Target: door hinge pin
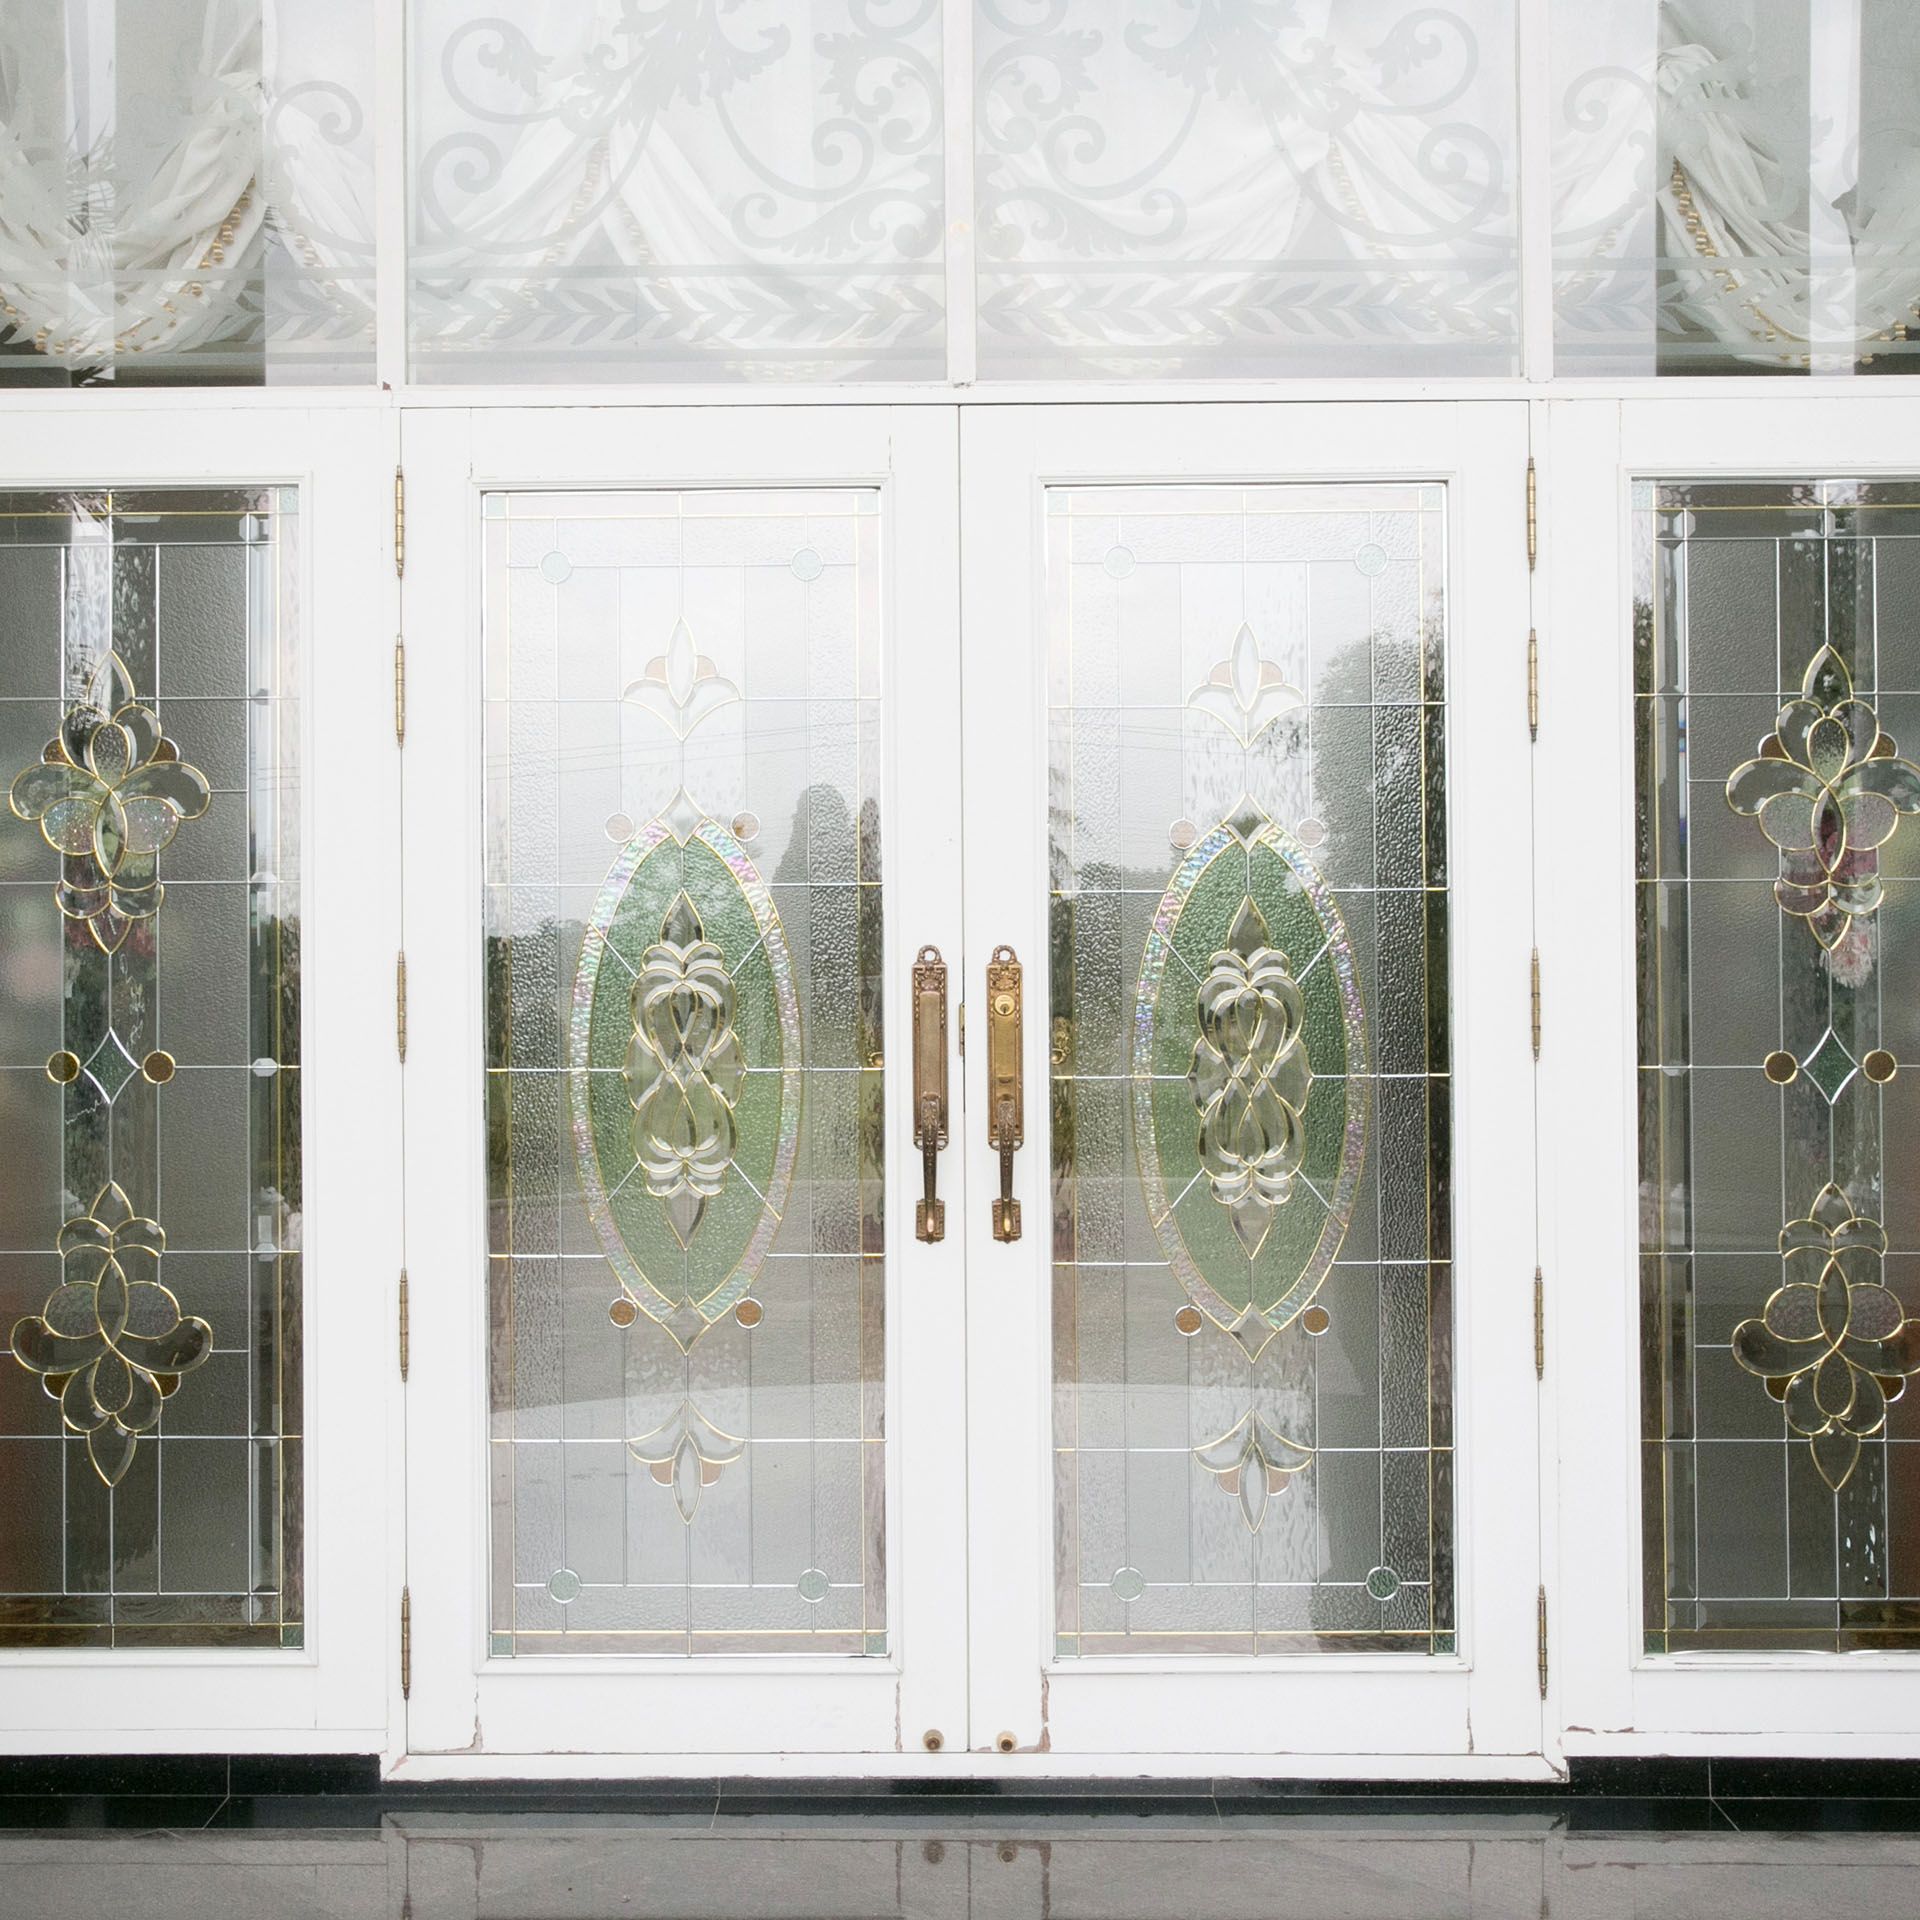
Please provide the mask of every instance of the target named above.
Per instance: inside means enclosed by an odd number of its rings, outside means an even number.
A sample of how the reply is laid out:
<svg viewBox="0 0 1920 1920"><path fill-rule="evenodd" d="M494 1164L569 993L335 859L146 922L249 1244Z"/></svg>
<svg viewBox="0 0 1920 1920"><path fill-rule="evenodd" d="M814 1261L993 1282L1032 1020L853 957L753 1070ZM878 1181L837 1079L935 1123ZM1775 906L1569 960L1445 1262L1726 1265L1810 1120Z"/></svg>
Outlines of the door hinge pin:
<svg viewBox="0 0 1920 1920"><path fill-rule="evenodd" d="M963 999L958 1005L956 1017L957 1050L960 1060L964 1062L966 1054L966 1005Z"/></svg>
<svg viewBox="0 0 1920 1920"><path fill-rule="evenodd" d="M410 1699L411 1677L412 1631L410 1589L403 1585L400 1603L400 1679L403 1699Z"/></svg>
<svg viewBox="0 0 1920 1920"><path fill-rule="evenodd" d="M399 1275L397 1320L398 1330L398 1361L400 1377L404 1385L408 1380L410 1367L410 1283L407 1269L402 1268Z"/></svg>
<svg viewBox="0 0 1920 1920"><path fill-rule="evenodd" d="M406 732L406 655L403 637L396 636L394 647L393 674L394 726L397 746L404 747Z"/></svg>
<svg viewBox="0 0 1920 1920"><path fill-rule="evenodd" d="M1526 469L1526 540L1528 565L1530 573L1536 568L1538 548L1537 473L1534 459L1529 456Z"/></svg>
<svg viewBox="0 0 1920 1920"><path fill-rule="evenodd" d="M1543 1700L1547 1697L1549 1670L1548 1641L1548 1606L1545 1588L1543 1584L1538 1588L1537 1611L1537 1666L1539 1695Z"/></svg>
<svg viewBox="0 0 1920 1920"><path fill-rule="evenodd" d="M1544 1282L1542 1269L1537 1265L1533 1283L1533 1342L1534 1362L1537 1381L1544 1379L1545 1345L1544 1312Z"/></svg>
<svg viewBox="0 0 1920 1920"><path fill-rule="evenodd" d="M1539 694L1539 647L1537 630L1530 628L1527 645L1527 710L1530 741L1538 741L1540 703Z"/></svg>
<svg viewBox="0 0 1920 1920"><path fill-rule="evenodd" d="M393 507L393 543L396 577L403 579L405 563L405 486L403 468L396 466L394 482Z"/></svg>
<svg viewBox="0 0 1920 1920"><path fill-rule="evenodd" d="M1530 970L1530 1020L1532 1057L1537 1062L1541 1055L1542 1016L1541 964L1538 947L1531 951Z"/></svg>
<svg viewBox="0 0 1920 1920"><path fill-rule="evenodd" d="M406 957L403 950L397 953L395 983L396 1042L398 1059L403 1065L407 1056L408 1034L407 979Z"/></svg>

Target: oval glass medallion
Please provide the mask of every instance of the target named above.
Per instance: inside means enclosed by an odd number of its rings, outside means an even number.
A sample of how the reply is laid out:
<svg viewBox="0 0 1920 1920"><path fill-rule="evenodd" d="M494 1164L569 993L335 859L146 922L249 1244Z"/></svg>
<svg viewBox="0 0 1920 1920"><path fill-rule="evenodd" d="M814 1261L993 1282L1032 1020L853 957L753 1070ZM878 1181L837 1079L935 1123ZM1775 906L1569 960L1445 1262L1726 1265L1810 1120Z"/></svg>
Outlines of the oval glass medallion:
<svg viewBox="0 0 1920 1920"><path fill-rule="evenodd" d="M1332 1265L1350 1223L1367 1145L1367 1037L1353 949L1344 920L1322 876L1298 841L1248 801L1195 843L1168 884L1149 928L1135 994L1132 1089L1141 1178L1151 1224L1179 1284L1195 1307L1254 1353L1305 1309Z"/></svg>
<svg viewBox="0 0 1920 1920"><path fill-rule="evenodd" d="M772 1243L790 1189L800 1121L802 1062L800 1018L788 945L771 894L741 843L711 818L680 839L663 819L638 831L608 872L582 940L569 1026L569 1093L575 1157L590 1218L625 1294L684 1348L746 1295Z"/></svg>

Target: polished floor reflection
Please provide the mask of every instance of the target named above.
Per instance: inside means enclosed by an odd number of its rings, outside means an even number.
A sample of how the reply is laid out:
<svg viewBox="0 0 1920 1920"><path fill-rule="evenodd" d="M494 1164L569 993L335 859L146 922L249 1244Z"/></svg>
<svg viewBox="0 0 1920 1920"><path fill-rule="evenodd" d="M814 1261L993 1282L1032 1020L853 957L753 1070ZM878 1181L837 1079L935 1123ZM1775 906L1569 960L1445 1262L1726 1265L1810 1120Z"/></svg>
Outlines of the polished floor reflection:
<svg viewBox="0 0 1920 1920"><path fill-rule="evenodd" d="M386 1811L371 1827L97 1831L99 1808L71 1808L84 1832L30 1829L0 1834L0 1911L50 1920L105 1913L169 1920L245 1914L296 1920L799 1920L919 1920L1230 1920L1284 1914L1291 1920L1683 1920L1843 1914L1850 1920L1913 1915L1920 1906L1920 1837L1897 1833L1571 1832L1564 1811L1496 1808L1480 1814L1362 1811L1279 1817L1266 1813L1104 1811L1032 1816L719 1815L699 1808L635 1815L546 1811L517 1815Z"/></svg>

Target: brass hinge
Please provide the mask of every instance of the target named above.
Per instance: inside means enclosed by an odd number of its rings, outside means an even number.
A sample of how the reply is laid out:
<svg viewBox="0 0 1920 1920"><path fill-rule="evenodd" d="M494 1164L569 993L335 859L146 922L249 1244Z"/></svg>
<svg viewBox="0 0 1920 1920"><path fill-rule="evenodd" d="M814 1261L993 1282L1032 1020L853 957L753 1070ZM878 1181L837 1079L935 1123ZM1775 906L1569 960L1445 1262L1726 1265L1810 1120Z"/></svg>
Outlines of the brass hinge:
<svg viewBox="0 0 1920 1920"><path fill-rule="evenodd" d="M1527 709L1530 740L1537 741L1539 722L1539 648L1537 629L1529 629L1527 647Z"/></svg>
<svg viewBox="0 0 1920 1920"><path fill-rule="evenodd" d="M1532 1056L1537 1063L1541 1053L1542 1019L1541 965L1538 947L1531 951L1530 972L1530 1015Z"/></svg>
<svg viewBox="0 0 1920 1920"><path fill-rule="evenodd" d="M1526 471L1526 540L1529 571L1534 571L1537 562L1538 542L1537 477L1535 460L1529 455Z"/></svg>
<svg viewBox="0 0 1920 1920"><path fill-rule="evenodd" d="M400 1676L403 1699L410 1699L411 1677L411 1640L412 1634L410 1588L403 1586L400 1604Z"/></svg>
<svg viewBox="0 0 1920 1920"><path fill-rule="evenodd" d="M408 1027L407 1006L407 975L405 954L403 950L396 955L396 1034L397 1056L403 1065L407 1055Z"/></svg>
<svg viewBox="0 0 1920 1920"><path fill-rule="evenodd" d="M400 1377L404 1385L408 1381L410 1365L410 1283L407 1269L402 1268L399 1275L398 1296L398 1359Z"/></svg>
<svg viewBox="0 0 1920 1920"><path fill-rule="evenodd" d="M406 660L404 638L397 636L394 645L393 668L394 727L397 745L403 747L406 733Z"/></svg>
<svg viewBox="0 0 1920 1920"><path fill-rule="evenodd" d="M403 469L396 465L394 483L393 506L393 543L396 577L403 578L405 563L405 486Z"/></svg>
<svg viewBox="0 0 1920 1920"><path fill-rule="evenodd" d="M1544 1282L1542 1269L1536 1266L1533 1285L1533 1314L1534 1362L1537 1381L1544 1379L1545 1343L1544 1316Z"/></svg>
<svg viewBox="0 0 1920 1920"><path fill-rule="evenodd" d="M1542 1584L1538 1589L1537 1614L1537 1667L1539 1695L1544 1701L1548 1692L1549 1661L1548 1656L1548 1606L1545 1588Z"/></svg>

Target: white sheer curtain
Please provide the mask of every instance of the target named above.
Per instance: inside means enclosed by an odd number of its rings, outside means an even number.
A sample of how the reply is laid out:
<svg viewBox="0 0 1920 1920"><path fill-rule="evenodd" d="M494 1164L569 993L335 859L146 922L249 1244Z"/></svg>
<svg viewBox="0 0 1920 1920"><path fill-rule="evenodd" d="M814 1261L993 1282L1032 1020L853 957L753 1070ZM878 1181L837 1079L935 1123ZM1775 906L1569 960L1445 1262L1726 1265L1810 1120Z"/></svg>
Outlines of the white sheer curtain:
<svg viewBox="0 0 1920 1920"><path fill-rule="evenodd" d="M275 334L318 339L324 351L371 347L371 181L362 102L336 82L306 77L299 69L317 40L309 17L288 42L263 0L174 0L137 9L108 0L15 0L0 27L0 301L8 336L63 369L105 372L131 359L189 357L219 342L272 354ZM290 263L303 297L269 313L261 291L263 262L276 248Z"/></svg>

